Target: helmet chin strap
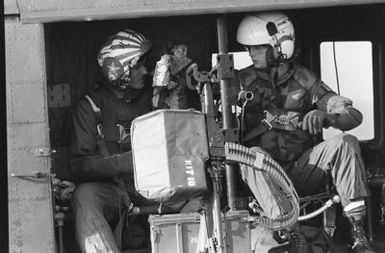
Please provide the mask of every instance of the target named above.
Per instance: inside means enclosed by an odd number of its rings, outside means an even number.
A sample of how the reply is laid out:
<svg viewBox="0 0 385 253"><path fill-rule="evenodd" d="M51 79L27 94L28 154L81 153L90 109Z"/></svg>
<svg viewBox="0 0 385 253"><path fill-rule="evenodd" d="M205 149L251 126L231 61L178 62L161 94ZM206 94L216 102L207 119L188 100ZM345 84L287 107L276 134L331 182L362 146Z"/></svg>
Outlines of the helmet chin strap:
<svg viewBox="0 0 385 253"><path fill-rule="evenodd" d="M124 82L120 79L113 81L110 85L112 89L116 90L117 91L123 92L129 88L129 83Z"/></svg>
<svg viewBox="0 0 385 253"><path fill-rule="evenodd" d="M268 66L268 68L276 67L283 63L290 63L292 62L298 57L300 52L300 48L299 47L295 47L294 52L291 58L289 59L287 59L286 55L278 51L278 56L276 57L274 53L274 48L272 47L270 47L266 54L266 62Z"/></svg>
<svg viewBox="0 0 385 253"><path fill-rule="evenodd" d="M115 95L119 98L122 99L127 102L130 102L139 96L144 92L144 89L134 89L130 87L129 83L127 83L122 85L120 84L112 84L110 87ZM122 82L120 79L119 82ZM121 87L123 86L124 88Z"/></svg>
<svg viewBox="0 0 385 253"><path fill-rule="evenodd" d="M279 72L280 65L291 62L295 59L294 58L293 56L292 58L287 60L285 56L281 53L279 49L278 50L278 56L275 55L274 52L275 49L273 47L269 47L269 48L266 53L266 59L267 67L263 70L262 71L266 72L269 74L271 83L275 91L277 89L277 85L276 84L278 80Z"/></svg>
<svg viewBox="0 0 385 253"><path fill-rule="evenodd" d="M273 47L269 47L269 48L266 53L266 61L268 68L276 67L277 66L281 63L284 62L279 60L279 56L278 58L275 56Z"/></svg>

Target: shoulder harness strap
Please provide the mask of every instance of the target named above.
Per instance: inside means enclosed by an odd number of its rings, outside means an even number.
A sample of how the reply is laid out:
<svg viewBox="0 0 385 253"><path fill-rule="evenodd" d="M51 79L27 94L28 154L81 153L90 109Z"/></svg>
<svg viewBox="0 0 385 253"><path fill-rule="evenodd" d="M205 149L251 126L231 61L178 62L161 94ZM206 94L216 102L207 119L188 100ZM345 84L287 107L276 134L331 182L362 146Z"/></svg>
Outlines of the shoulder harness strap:
<svg viewBox="0 0 385 253"><path fill-rule="evenodd" d="M88 101L90 104L92 108L95 113L99 113L101 112L100 108L96 105L89 95L85 95L85 97Z"/></svg>
<svg viewBox="0 0 385 253"><path fill-rule="evenodd" d="M102 125L102 117L100 108L96 105L89 95L85 95L84 97L86 98L94 112L96 116L97 120L97 127L96 125L97 133L97 137L99 141L104 141L104 137Z"/></svg>
<svg viewBox="0 0 385 253"><path fill-rule="evenodd" d="M97 133L97 145L99 149L99 150L103 157L109 156L110 152L109 152L108 148L104 139L104 136L102 128L102 117L100 108L96 105L89 95L85 95L85 97L89 103L93 110L96 116L97 120L97 127L96 125Z"/></svg>
<svg viewBox="0 0 385 253"><path fill-rule="evenodd" d="M96 116L97 120L97 128L98 138L102 138L103 140L104 136L102 131L102 127L101 123L102 119L101 116L101 112L100 108L96 105L89 95L85 95L84 97L86 98L94 112Z"/></svg>

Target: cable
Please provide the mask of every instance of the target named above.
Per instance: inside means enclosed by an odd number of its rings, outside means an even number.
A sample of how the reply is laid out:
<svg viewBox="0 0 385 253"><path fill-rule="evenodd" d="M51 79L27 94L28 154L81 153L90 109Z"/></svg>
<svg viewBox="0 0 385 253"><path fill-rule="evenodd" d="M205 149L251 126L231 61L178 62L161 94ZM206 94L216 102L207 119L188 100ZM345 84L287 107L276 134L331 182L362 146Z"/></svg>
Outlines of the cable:
<svg viewBox="0 0 385 253"><path fill-rule="evenodd" d="M244 134L243 132L245 128L245 113L246 107L248 100L246 100L243 104L242 102L242 107L240 123L240 132L239 139L241 144L243 144L243 134Z"/></svg>
<svg viewBox="0 0 385 253"><path fill-rule="evenodd" d="M334 65L336 77L337 87L338 95L340 95L340 88L339 79L338 70L336 57L335 42L334 40L332 44L333 46L333 53Z"/></svg>

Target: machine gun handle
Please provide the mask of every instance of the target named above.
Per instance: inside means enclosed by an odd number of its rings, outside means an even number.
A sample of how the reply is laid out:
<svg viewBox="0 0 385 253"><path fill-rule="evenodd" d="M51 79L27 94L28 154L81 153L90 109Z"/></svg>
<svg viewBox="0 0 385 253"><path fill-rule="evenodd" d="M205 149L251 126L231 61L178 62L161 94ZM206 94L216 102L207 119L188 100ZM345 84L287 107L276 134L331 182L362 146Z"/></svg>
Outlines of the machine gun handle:
<svg viewBox="0 0 385 253"><path fill-rule="evenodd" d="M210 72L204 71L198 71L198 67L196 63L193 63L187 68L186 73L186 84L189 89L196 90L200 93L201 83L217 83L220 81L214 73L218 69L216 65ZM191 81L192 77L199 83L197 85L193 85Z"/></svg>

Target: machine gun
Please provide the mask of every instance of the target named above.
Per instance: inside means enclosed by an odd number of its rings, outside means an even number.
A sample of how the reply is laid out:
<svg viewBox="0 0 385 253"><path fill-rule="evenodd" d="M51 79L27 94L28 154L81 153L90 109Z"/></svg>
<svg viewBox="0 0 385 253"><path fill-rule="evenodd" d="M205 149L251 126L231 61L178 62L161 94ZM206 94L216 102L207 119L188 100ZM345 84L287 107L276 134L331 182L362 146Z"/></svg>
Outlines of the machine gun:
<svg viewBox="0 0 385 253"><path fill-rule="evenodd" d="M231 76L231 72L232 64L228 65L224 68L215 68L209 72L199 72L197 64L193 64L187 69L186 74L187 86L191 89L196 89L200 95L202 107L202 111L206 114L206 118L209 152L211 159L211 165L209 168L209 173L213 183L213 210L212 214L213 222L213 234L210 251L217 252L227 252L224 243L224 239L226 236L222 234L224 230L222 227L221 196L223 192L222 187L222 179L225 169L227 174L233 174L233 169L231 165L227 165L224 163L225 151L225 140L229 139L233 142L236 142L236 132L231 128L221 130L216 120L216 115L214 105L213 93L210 84L215 83L219 83L221 80L214 74L214 70L219 70L219 74L221 77L226 76ZM233 203L234 192L233 182L227 181L229 186L228 189L228 203ZM192 84L191 79L192 75L198 83L195 87ZM230 59L232 58L225 55L219 55L220 59ZM224 115L223 120L225 121L229 115ZM228 180L233 178L232 176L228 176ZM223 121L223 126L226 124ZM222 107L225 108L226 104Z"/></svg>

